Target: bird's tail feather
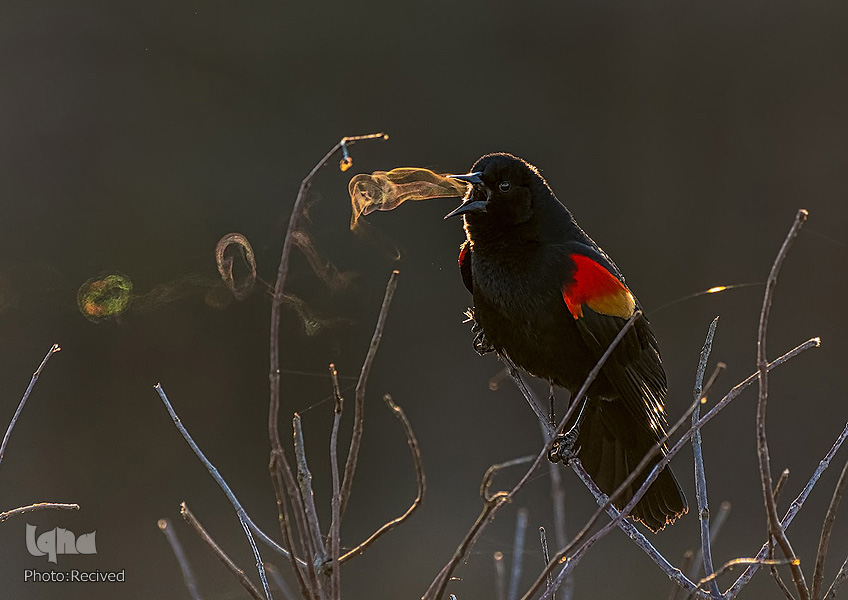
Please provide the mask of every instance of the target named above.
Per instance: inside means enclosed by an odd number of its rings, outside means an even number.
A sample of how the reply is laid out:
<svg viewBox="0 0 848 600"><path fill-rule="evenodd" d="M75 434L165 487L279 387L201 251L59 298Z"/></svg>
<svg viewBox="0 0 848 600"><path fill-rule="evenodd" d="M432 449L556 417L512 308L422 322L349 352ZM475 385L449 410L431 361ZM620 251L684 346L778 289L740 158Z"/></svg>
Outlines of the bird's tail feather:
<svg viewBox="0 0 848 600"><path fill-rule="evenodd" d="M632 418L623 402L590 399L585 410L578 437L579 457L586 470L604 494L612 494L657 442L657 436L647 423ZM631 512L631 516L655 532L661 530L689 510L679 485L670 469L666 467ZM626 505L662 456L658 454L634 481L614 501L615 507L620 508Z"/></svg>

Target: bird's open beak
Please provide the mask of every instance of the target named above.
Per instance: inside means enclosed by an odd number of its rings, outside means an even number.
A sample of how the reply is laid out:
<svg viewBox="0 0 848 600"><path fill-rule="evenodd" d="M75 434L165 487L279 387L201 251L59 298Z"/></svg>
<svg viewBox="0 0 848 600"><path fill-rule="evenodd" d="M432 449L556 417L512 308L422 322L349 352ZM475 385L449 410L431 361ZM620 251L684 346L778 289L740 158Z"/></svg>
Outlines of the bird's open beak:
<svg viewBox="0 0 848 600"><path fill-rule="evenodd" d="M447 214L444 218L446 219L471 212L486 212L486 208L487 200L476 200L472 201L469 199L464 202L454 210ZM468 174L456 175L449 175L448 178L459 180L473 185L482 183L481 176L483 172L473 172Z"/></svg>

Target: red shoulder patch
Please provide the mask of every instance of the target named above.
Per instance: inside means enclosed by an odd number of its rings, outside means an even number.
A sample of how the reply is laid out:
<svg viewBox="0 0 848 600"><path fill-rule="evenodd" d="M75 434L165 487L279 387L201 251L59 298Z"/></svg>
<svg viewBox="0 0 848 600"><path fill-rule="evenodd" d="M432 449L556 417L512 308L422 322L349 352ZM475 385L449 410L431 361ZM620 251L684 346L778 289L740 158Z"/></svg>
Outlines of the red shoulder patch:
<svg viewBox="0 0 848 600"><path fill-rule="evenodd" d="M470 241L466 240L461 246L458 258L458 263L463 282L468 291L473 294L473 286L471 266Z"/></svg>
<svg viewBox="0 0 848 600"><path fill-rule="evenodd" d="M564 300L569 310L575 319L583 317L583 305L587 306L597 313L624 318L629 318L635 310L635 299L625 285L601 264L586 256L578 254L571 254L570 258L575 262L576 266L572 281L562 287L562 292Z"/></svg>

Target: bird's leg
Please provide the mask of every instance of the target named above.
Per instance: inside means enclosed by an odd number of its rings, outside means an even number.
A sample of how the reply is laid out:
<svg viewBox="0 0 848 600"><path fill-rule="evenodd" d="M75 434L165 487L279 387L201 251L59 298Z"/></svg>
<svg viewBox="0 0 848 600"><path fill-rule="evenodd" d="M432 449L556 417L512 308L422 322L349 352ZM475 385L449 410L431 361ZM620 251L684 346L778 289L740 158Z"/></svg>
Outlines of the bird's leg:
<svg viewBox="0 0 848 600"><path fill-rule="evenodd" d="M549 422L552 428L556 427L555 401L554 386L553 381L549 381L549 397L550 403Z"/></svg>
<svg viewBox="0 0 848 600"><path fill-rule="evenodd" d="M555 463L561 461L566 465L571 459L576 457L579 451L575 446L579 433L579 428L583 418L588 398L584 396L581 403L575 422L569 430L562 434L556 436L553 440L547 457L550 461Z"/></svg>

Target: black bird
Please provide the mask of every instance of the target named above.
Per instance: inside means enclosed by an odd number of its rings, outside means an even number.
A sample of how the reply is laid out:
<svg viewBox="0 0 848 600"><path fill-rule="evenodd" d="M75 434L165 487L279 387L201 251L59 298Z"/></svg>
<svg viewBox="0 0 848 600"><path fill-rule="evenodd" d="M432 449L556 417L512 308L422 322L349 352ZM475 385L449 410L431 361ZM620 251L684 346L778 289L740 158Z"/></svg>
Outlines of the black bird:
<svg viewBox="0 0 848 600"><path fill-rule="evenodd" d="M532 374L569 390L573 398L605 350L639 306L616 265L580 227L534 166L506 152L481 156L468 174L452 176L471 185L460 206L446 217L463 215L467 237L460 248L459 265L463 281L473 296L473 318L479 331L475 347L495 350ZM664 434L667 424L664 409L667 384L657 342L647 320L642 316L620 342L589 389L587 401L571 424L577 426L576 450L584 466L602 491L610 495ZM670 468L664 469L630 515L656 532L688 511L687 503ZM620 508L629 501L659 457L614 502Z"/></svg>

